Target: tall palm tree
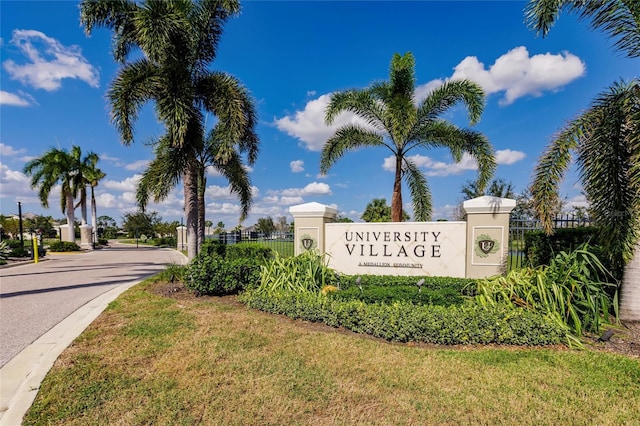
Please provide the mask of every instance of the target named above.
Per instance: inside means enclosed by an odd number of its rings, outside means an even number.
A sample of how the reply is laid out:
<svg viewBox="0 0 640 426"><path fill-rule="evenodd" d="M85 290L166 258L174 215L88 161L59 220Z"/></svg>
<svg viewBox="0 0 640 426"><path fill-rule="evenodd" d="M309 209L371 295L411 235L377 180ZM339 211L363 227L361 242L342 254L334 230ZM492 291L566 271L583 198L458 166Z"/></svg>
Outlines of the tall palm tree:
<svg viewBox="0 0 640 426"><path fill-rule="evenodd" d="M530 0L525 9L525 15L528 25L539 34L546 36L557 19L562 10L578 13L582 19L589 19L593 29L600 29L616 40L614 44L615 48L626 53L628 57L640 57L640 2L636 0Z"/></svg>
<svg viewBox="0 0 640 426"><path fill-rule="evenodd" d="M640 97L637 79L629 83L616 82L606 91L600 94L589 109L579 117L568 124L543 155L538 166L534 184L537 188L534 194L537 212L546 223L547 232L551 232L549 220L549 207L555 199L552 193L557 190L557 184L568 163L571 149L577 151L582 173L582 179L588 197L592 203L597 222L604 228L603 236L615 266L619 270L625 265L622 283L620 318L640 320L640 280L636 277L640 267L640 224L638 219L640 212ZM609 36L616 39L614 46L631 58L640 57L640 2L632 0L530 0L525 12L529 26L545 36L563 9L579 13L582 18L590 19L592 27L604 30ZM544 163L552 166L545 174ZM589 159L586 153L591 153L595 156Z"/></svg>
<svg viewBox="0 0 640 426"><path fill-rule="evenodd" d="M188 256L191 260L198 252L198 163L194 154L198 151L195 147L204 139L205 127L203 111L213 113L224 128L226 137L223 141L217 159L223 162L229 161L237 142L255 141L250 157L257 157L257 137L247 135L247 130L255 127L256 113L250 96L237 79L225 73L209 71L208 67L214 58L224 23L239 11L238 0L174 0L170 1L100 0L83 0L80 6L82 23L89 35L95 27L105 27L113 31L114 47L114 58L123 65L110 87L108 95L111 105L112 119L124 144L133 143L134 125L141 107L148 102L154 102L156 114L165 127L169 143L181 160L188 242ZM138 48L143 55L129 60L130 53Z"/></svg>
<svg viewBox="0 0 640 426"><path fill-rule="evenodd" d="M93 211L95 200L93 193L93 189L98 180L102 179L105 175L97 166L99 159L98 155L93 152L89 152L83 157L81 147L73 145L70 154L75 164L75 168L76 172L74 173L72 186L75 188L74 192L80 194L80 200L76 207L80 206L81 210L81 225L87 225L87 196L86 187L91 186L92 206Z"/></svg>
<svg viewBox="0 0 640 426"><path fill-rule="evenodd" d="M64 149L51 148L41 156L34 159L26 163L23 170L25 174L31 176L31 188L38 188L38 196L43 207L49 208L48 199L52 188L57 184L61 184L61 198L60 202L62 213L66 214L67 222L69 228L68 241L75 242L75 230L74 199L77 194L78 187L74 185L74 178L77 173L77 163L73 155Z"/></svg>
<svg viewBox="0 0 640 426"><path fill-rule="evenodd" d="M587 199L590 205L590 213L598 225L602 227L602 239L604 252L609 254L617 276L621 276L623 268L633 257L636 246L640 240L640 118L640 80L634 80L629 83L617 82L598 96L589 108L577 118L568 123L551 143L541 157L536 168L532 191L534 206L547 232L552 232L552 208L558 201L559 184L571 163L572 153L576 153L576 160Z"/></svg>
<svg viewBox="0 0 640 426"><path fill-rule="evenodd" d="M241 203L241 212L240 221L244 220L248 214L252 203L251 183L241 155L248 147L243 143L238 144L240 149L225 153L227 161L220 160L220 149L230 149L223 141L224 126L219 123L209 132L208 137L193 155L197 159L198 179L198 221L199 225L198 236L200 243L204 241L205 233L205 228L210 221L205 221L205 193L207 181L206 174L207 168L211 166L223 176L230 184L231 192L239 196ZM156 202L165 199L180 180L182 167L180 150L173 149L165 136L156 145L156 156L142 176L138 186L136 196L138 204L143 211L151 198ZM254 159L249 158L249 163L253 165Z"/></svg>
<svg viewBox="0 0 640 426"><path fill-rule="evenodd" d="M323 147L320 164L321 172L326 174L331 166L347 152L363 147L387 147L395 157L395 171L391 207L391 221L398 222L402 220L402 177L406 180L412 196L414 221L430 220L432 209L431 196L426 178L409 156L412 151L428 148L444 147L449 149L455 161L459 162L465 152L477 160L479 167L479 186L483 188L491 177L496 166L493 149L485 136L478 132L460 128L437 117L461 101L466 105L470 122L474 124L480 119L484 106L484 92L478 85L468 80L447 82L416 104L414 102L415 80L414 70L415 64L413 55L409 52L404 55L394 54L390 68L390 81L378 82L363 90L350 90L334 93L326 110L325 120L329 126L342 111L349 111L364 119L369 127L349 123L339 128Z"/></svg>

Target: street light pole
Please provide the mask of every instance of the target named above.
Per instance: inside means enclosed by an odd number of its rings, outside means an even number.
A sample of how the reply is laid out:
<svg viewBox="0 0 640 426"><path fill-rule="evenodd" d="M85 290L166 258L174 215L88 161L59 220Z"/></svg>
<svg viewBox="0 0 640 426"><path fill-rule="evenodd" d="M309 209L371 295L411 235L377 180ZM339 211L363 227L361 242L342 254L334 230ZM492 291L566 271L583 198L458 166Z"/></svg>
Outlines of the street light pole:
<svg viewBox="0 0 640 426"><path fill-rule="evenodd" d="M24 249L23 234L23 224L21 206L21 202L18 201L17 204L18 204L19 218L19 229L21 245Z"/></svg>

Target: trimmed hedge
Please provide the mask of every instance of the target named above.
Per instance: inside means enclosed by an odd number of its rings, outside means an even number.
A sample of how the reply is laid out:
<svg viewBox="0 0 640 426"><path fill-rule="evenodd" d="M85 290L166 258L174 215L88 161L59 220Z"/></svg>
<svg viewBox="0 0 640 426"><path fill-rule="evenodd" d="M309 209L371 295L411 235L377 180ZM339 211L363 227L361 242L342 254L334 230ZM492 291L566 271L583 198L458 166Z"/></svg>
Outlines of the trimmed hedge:
<svg viewBox="0 0 640 426"><path fill-rule="evenodd" d="M426 281L419 292L418 286L396 285L390 286L368 285L363 286L361 291L357 286L351 286L340 291L331 293L331 297L340 300L359 300L368 303L392 303L395 301L404 301L411 302L418 305L438 305L443 306L458 305L462 305L465 300L460 289L456 287L452 286L444 288L430 288Z"/></svg>
<svg viewBox="0 0 640 426"><path fill-rule="evenodd" d="M236 294L248 288L256 287L260 281L261 265L274 256L273 250L267 247L249 243L242 243L231 245L226 245L217 241L208 241L201 246L201 251L188 266L186 275L187 279L185 285L199 295L223 295Z"/></svg>
<svg viewBox="0 0 640 426"><path fill-rule="evenodd" d="M461 306L421 306L406 302L395 302L391 304L370 304L360 301L343 301L312 293L274 292L270 293L247 291L239 296L239 300L253 308L276 314L283 314L291 318L324 323L331 326L340 327L392 341L401 342L419 342L437 344L486 344L529 345L533 346L558 344L565 339L567 330L549 318L524 310L516 310L501 306L487 309L477 305L468 304Z"/></svg>
<svg viewBox="0 0 640 426"><path fill-rule="evenodd" d="M61 252L80 251L80 247L75 243L66 241L58 241L51 243L49 246L49 251L54 252Z"/></svg>
<svg viewBox="0 0 640 426"><path fill-rule="evenodd" d="M185 285L194 291L198 296L203 295L215 295L219 296L232 294L236 294L243 290L257 285L260 278L260 266L254 261L250 259L239 259L229 260L216 256L212 257L199 254L188 266Z"/></svg>

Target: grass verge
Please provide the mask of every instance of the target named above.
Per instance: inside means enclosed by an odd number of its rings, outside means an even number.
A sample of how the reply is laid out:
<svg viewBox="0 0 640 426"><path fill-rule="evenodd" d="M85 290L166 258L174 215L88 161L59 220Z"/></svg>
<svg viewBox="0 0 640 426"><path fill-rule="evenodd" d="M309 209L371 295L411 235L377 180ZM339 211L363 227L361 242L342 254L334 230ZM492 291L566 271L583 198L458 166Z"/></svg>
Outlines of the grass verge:
<svg viewBox="0 0 640 426"><path fill-rule="evenodd" d="M231 298L194 298L178 292L176 299L160 296L158 287L166 284L146 282L123 294L63 353L43 383L33 405L24 420L24 425L45 424L83 425L90 424L233 424L241 425L290 424L588 424L640 424L640 366L638 360L606 353L557 349L526 349L479 347L441 347L394 344L330 328L246 309Z"/></svg>

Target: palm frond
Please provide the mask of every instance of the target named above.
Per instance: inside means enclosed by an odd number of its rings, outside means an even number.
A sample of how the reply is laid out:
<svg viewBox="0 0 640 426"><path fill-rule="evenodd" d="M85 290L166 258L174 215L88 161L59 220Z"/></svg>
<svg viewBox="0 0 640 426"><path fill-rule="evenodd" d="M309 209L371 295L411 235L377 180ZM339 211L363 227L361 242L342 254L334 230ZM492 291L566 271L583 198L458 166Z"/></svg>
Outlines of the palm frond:
<svg viewBox="0 0 640 426"><path fill-rule="evenodd" d="M320 166L321 173L326 174L336 161L342 157L347 152L365 146L378 146L383 145L383 139L381 135L372 131L353 124L349 124L338 129L335 133L325 144L321 153Z"/></svg>
<svg viewBox="0 0 640 426"><path fill-rule="evenodd" d="M592 28L604 31L608 36L614 39L614 47L626 53L630 58L640 57L640 2L634 0L530 0L525 9L525 20L528 26L538 34L545 37L563 10L576 13L583 19L589 19Z"/></svg>
<svg viewBox="0 0 640 426"><path fill-rule="evenodd" d="M413 206L413 215L414 221L430 221L432 214L432 199L430 190L425 176L411 160L405 157L404 160L404 165L403 176L410 190Z"/></svg>
<svg viewBox="0 0 640 426"><path fill-rule="evenodd" d="M160 83L159 69L149 61L141 60L136 62L126 65L118 74L112 83L107 94L110 102L112 111L111 116L113 122L117 129L124 144L129 145L133 140L133 125L137 119L139 110L143 104L150 100L155 99L159 95L158 87Z"/></svg>

